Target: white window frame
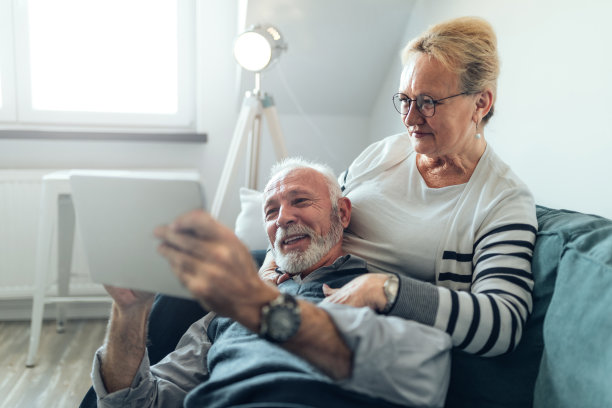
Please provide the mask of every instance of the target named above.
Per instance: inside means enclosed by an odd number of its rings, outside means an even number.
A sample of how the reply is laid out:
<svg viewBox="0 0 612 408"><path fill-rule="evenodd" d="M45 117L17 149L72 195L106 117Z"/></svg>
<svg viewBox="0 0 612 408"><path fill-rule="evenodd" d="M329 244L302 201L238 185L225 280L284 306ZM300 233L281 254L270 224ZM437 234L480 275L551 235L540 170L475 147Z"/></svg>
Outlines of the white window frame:
<svg viewBox="0 0 612 408"><path fill-rule="evenodd" d="M12 91L13 113L9 109L0 116L0 121L14 129L56 130L61 129L74 129L82 132L89 130L96 132L107 130L117 132L159 131L164 132L183 132L196 130L195 99L196 81L195 72L195 0L178 0L178 23L177 27L178 53L178 108L176 114L149 114L57 111L36 110L32 108L28 32L28 0L0 0L0 1L13 4L12 20L14 41L13 64L12 81L9 73L2 78L3 104L5 100L5 84L17 84L13 89L6 87L6 99L11 98Z"/></svg>
<svg viewBox="0 0 612 408"><path fill-rule="evenodd" d="M2 105L0 108L0 123L5 122L15 122L17 118L16 113L16 104L15 106L16 96L14 62L13 15L12 2L8 0L0 0L0 84L2 95Z"/></svg>

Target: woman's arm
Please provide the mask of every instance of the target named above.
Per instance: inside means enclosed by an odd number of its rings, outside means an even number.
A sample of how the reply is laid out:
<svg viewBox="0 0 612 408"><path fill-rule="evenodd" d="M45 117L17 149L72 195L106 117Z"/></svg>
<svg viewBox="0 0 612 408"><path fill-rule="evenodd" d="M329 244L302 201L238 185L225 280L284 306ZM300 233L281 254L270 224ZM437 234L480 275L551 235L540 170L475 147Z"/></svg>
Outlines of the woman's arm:
<svg viewBox="0 0 612 408"><path fill-rule="evenodd" d="M520 223L512 223L499 226L486 232L477 239L472 264L474 269L471 279L471 287L469 291L460 291L438 287L439 305L434 325L450 334L456 347L470 353L486 356L494 356L512 351L520 341L525 323L532 310L532 299L533 279L531 273L531 262L537 229L535 225Z"/></svg>
<svg viewBox="0 0 612 408"><path fill-rule="evenodd" d="M453 346L469 353L486 356L493 356L512 351L520 341L525 323L532 309L532 297L533 279L531 273L531 263L537 230L537 221L532 197L525 188L516 187L503 190L503 195L492 201L480 210L485 213L476 230L468 235L469 227L462 233L455 232L453 240L447 240L441 256L436 286L402 276L396 307L392 309L391 314L419 321L446 331L452 338ZM471 245L464 244L468 238ZM480 219L476 213L473 219Z"/></svg>
<svg viewBox="0 0 612 408"><path fill-rule="evenodd" d="M455 285L467 286L466 290L439 286L400 275L400 286L395 304L389 314L435 327L448 333L452 337L453 346L473 354L493 356L512 351L520 340L525 322L531 312L533 280L531 276L531 264L536 229L533 225L523 224L493 230L478 243L473 260L474 270L472 274L457 275L457 280L468 279ZM325 290L328 302L340 303L357 307L366 306L378 311L382 302L386 300L382 289L385 279L380 279L380 274L368 274L356 278L340 289ZM467 267L472 268L472 259Z"/></svg>
<svg viewBox="0 0 612 408"><path fill-rule="evenodd" d="M439 328L451 335L454 346L469 353L487 356L499 355L513 350L520 340L525 322L531 311L533 281L531 275L531 261L537 228L534 205L531 197L523 189L517 188L509 192L495 205L488 206L485 219L481 222L478 230L469 234L458 235L456 244L451 244L441 252L442 260L436 285L400 275L400 285L396 302L389 314ZM382 297L382 283L373 275L359 277L359 286L352 282L334 293L328 300L356 306L368 306L375 310L379 310L375 305ZM461 252L456 248L467 239L473 244Z"/></svg>

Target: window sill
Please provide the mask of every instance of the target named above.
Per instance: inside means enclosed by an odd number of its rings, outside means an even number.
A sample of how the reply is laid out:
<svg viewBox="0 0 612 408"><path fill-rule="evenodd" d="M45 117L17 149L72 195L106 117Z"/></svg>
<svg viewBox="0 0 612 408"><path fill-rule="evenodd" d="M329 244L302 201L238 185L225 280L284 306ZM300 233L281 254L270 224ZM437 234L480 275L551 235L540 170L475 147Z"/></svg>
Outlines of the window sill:
<svg viewBox="0 0 612 408"><path fill-rule="evenodd" d="M50 131L28 130L0 130L0 139L11 139L22 140L26 139L53 140L73 140L77 141L84 140L132 141L155 142L207 143L207 133L181 133L177 132L173 133L153 133L119 132L102 132L80 131Z"/></svg>

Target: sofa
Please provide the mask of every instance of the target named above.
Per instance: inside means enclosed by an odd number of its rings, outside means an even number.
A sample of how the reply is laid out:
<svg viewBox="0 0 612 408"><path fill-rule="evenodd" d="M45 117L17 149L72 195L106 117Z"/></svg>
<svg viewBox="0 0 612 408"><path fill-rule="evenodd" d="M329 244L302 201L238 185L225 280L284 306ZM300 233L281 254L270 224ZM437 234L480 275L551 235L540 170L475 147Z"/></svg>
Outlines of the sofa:
<svg viewBox="0 0 612 408"><path fill-rule="evenodd" d="M535 284L533 312L527 323L521 343L512 353L492 358L482 358L457 351L453 352L451 377L446 408L480 407L519 408L529 407L546 408L597 408L612 407L612 221L601 217L565 210L559 210L538 206L537 215L539 226L532 266ZM149 330L149 353L152 361L156 361L172 350L189 324L202 316L204 312L195 302L158 295L151 315ZM91 390L81 406L88 406L95 397ZM265 251L253 251L254 256L260 263Z"/></svg>
<svg viewBox="0 0 612 408"><path fill-rule="evenodd" d="M454 351L449 392L446 407L484 407L595 408L612 407L612 221L601 217L565 210L558 210L537 206L537 216L539 225L532 265L535 284L533 293L534 305L521 342L513 353L493 358L481 358Z"/></svg>

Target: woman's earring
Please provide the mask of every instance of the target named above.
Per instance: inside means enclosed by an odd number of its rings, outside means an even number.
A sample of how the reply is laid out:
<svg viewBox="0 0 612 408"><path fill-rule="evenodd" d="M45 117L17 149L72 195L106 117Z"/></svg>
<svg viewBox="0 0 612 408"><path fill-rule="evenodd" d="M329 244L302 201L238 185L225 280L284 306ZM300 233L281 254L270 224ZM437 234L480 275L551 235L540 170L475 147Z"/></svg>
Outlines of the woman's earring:
<svg viewBox="0 0 612 408"><path fill-rule="evenodd" d="M481 137L480 131L479 133L478 130L478 121L476 124L476 133L474 137L476 138L474 139L480 139Z"/></svg>

